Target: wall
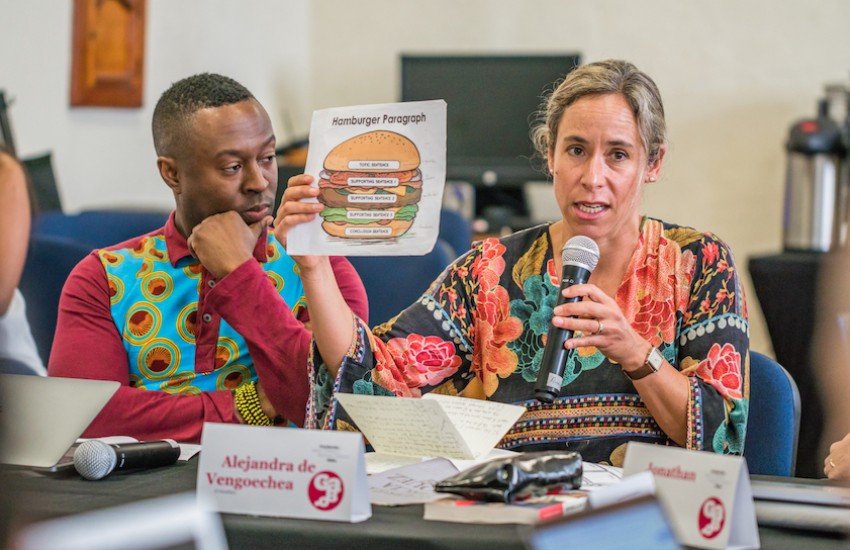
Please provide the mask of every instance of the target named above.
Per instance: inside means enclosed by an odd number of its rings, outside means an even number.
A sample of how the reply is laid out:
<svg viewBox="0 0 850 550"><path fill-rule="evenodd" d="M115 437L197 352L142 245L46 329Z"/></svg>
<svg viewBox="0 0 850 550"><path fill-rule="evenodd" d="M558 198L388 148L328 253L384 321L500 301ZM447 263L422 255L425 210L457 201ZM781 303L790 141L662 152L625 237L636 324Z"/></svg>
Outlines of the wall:
<svg viewBox="0 0 850 550"><path fill-rule="evenodd" d="M154 169L148 122L157 95L175 79L204 70L223 72L247 84L268 108L281 143L307 134L311 109L334 106L397 100L399 52L531 52L580 51L587 61L619 56L632 60L656 79L664 95L668 118L670 145L661 180L648 189L645 199L646 213L715 232L731 244L743 274L748 256L780 251L784 166L783 144L789 125L796 119L812 115L825 83L848 81L850 41L850 3L838 0L805 3L788 0L685 2L678 0L537 0L528 3L511 0L365 0L351 3L343 0L148 0L145 106L137 110L68 108L71 2L50 0L0 0L3 16L0 20L0 86L16 99L11 115L21 155L52 150L63 198L69 210L116 205L167 207L172 201ZM753 290L749 287L753 347L770 353L770 345Z"/></svg>
<svg viewBox="0 0 850 550"><path fill-rule="evenodd" d="M292 117L302 124L300 118L311 111L305 82L310 78L308 50L310 23L308 0L250 0L242 3L225 0L147 0L145 75L143 106L139 109L69 108L72 2L68 0L0 0L0 86L14 102L9 111L19 155L26 156L51 150L63 205L67 211L103 207L171 208L174 200L156 172L150 126L152 111L158 97L173 81L198 72L220 72L244 83L269 110L280 143L292 139Z"/></svg>

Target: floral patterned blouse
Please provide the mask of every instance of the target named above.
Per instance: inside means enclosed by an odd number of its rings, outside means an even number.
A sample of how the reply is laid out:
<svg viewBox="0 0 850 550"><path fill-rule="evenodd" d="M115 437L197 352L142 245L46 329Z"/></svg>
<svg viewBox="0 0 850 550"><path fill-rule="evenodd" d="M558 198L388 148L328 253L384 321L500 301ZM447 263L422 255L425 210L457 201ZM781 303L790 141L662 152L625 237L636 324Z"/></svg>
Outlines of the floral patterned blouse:
<svg viewBox="0 0 850 550"><path fill-rule="evenodd" d="M621 465L627 441L674 445L655 422L634 387L618 366L593 347L569 351L560 398L547 405L534 399L534 388L558 291L548 225L540 225L500 239L485 239L447 268L419 300L390 321L371 330L358 320L354 345L343 362L336 380L332 380L316 352L309 363L312 386L307 415L307 427L330 429L354 429L349 418L333 397L335 392L419 397L427 391L493 400L526 406L527 411L499 443L499 447L516 450L558 449L580 451L583 460ZM748 407L749 331L744 293L729 248L714 235L644 217L637 245L615 299L634 329L662 352L667 361L689 377L687 448L741 454L744 442Z"/></svg>

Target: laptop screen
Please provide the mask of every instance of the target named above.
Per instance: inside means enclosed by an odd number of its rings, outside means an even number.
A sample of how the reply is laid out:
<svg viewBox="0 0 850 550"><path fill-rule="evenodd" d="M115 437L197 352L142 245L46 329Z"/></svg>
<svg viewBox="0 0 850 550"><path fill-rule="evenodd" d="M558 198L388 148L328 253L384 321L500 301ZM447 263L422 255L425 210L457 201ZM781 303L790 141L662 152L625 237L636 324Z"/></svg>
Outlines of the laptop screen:
<svg viewBox="0 0 850 550"><path fill-rule="evenodd" d="M83 432L120 386L119 382L111 381L5 374L0 374L0 463L36 467L49 468L56 463Z"/></svg>
<svg viewBox="0 0 850 550"><path fill-rule="evenodd" d="M615 549L652 548L656 550L677 549L681 548L658 500L653 497L644 497L620 504L589 511L552 522L539 524L526 535L526 545L529 550L562 550L566 548L596 548Z"/></svg>

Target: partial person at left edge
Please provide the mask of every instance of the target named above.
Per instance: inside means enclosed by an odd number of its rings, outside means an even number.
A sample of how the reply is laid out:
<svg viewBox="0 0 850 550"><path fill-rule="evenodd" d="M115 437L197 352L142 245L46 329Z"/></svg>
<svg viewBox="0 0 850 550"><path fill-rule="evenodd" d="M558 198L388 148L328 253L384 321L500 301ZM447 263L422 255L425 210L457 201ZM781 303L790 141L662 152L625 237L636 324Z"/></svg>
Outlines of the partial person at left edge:
<svg viewBox="0 0 850 550"><path fill-rule="evenodd" d="M0 353L0 373L46 375L47 371L39 354L27 319L24 298L18 288L27 255L32 212L28 180L23 165L0 145L0 258Z"/></svg>
<svg viewBox="0 0 850 550"><path fill-rule="evenodd" d="M309 311L296 265L269 229L277 184L274 130L267 112L245 87L228 77L206 73L179 80L163 93L154 110L152 127L159 174L174 194L176 208L163 228L91 253L76 266L65 285L60 302L56 333L48 368L50 375L120 381L122 386L83 435L89 437L128 435L141 440L167 438L185 442L199 442L204 422L303 425L308 394L307 356L310 348ZM342 257L332 258L334 274L350 307L360 315L368 314L365 290L353 267Z"/></svg>

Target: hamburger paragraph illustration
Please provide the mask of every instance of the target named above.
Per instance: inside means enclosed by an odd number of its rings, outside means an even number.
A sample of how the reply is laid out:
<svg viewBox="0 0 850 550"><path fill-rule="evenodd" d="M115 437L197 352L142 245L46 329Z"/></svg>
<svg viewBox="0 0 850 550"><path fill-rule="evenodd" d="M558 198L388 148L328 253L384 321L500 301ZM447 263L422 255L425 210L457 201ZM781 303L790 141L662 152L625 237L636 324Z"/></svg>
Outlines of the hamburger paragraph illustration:
<svg viewBox="0 0 850 550"><path fill-rule="evenodd" d="M287 236L287 249L290 254L369 256L424 255L432 250L437 240L446 168L446 103L440 100L334 108L313 112L305 173L314 176L313 185L320 189L318 200L325 207L313 222L296 227Z"/></svg>
<svg viewBox="0 0 850 550"><path fill-rule="evenodd" d="M352 239L397 237L406 233L414 221L422 191L422 175L419 168L420 156L416 145L408 138L398 133L385 130L376 130L352 137L336 146L325 159L319 182L320 194L319 199L326 207L321 214L323 220L322 227L329 235Z"/></svg>

